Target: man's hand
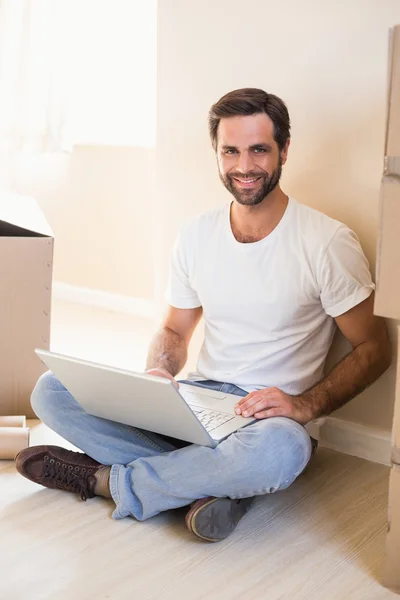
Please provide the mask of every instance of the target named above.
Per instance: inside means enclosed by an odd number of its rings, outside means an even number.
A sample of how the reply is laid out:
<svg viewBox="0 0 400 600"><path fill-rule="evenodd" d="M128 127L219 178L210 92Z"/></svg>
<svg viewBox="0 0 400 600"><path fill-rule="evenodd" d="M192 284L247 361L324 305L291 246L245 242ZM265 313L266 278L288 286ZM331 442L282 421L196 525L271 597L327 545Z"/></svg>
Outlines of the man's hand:
<svg viewBox="0 0 400 600"><path fill-rule="evenodd" d="M261 419L280 416L290 418L303 425L309 422L315 418L312 411L312 407L300 396L292 396L275 387L272 387L252 392L238 401L235 407L236 414L240 414L244 417L248 417L253 416L258 419Z"/></svg>
<svg viewBox="0 0 400 600"><path fill-rule="evenodd" d="M167 370L160 368L152 368L154 369L147 370L146 373L154 376L166 378L171 380L176 388L179 389L179 384L175 379Z"/></svg>

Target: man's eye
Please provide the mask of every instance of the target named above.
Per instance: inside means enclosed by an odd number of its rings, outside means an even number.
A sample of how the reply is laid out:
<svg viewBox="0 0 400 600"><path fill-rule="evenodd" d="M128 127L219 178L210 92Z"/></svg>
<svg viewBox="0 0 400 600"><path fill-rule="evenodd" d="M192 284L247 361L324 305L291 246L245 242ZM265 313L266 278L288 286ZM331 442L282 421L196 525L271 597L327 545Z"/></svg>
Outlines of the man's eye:
<svg viewBox="0 0 400 600"><path fill-rule="evenodd" d="M226 151L225 149L225 154L234 154L238 152L234 149L227 149Z"/></svg>
<svg viewBox="0 0 400 600"><path fill-rule="evenodd" d="M266 149L264 148L254 148L254 152L257 153L265 153L266 151Z"/></svg>

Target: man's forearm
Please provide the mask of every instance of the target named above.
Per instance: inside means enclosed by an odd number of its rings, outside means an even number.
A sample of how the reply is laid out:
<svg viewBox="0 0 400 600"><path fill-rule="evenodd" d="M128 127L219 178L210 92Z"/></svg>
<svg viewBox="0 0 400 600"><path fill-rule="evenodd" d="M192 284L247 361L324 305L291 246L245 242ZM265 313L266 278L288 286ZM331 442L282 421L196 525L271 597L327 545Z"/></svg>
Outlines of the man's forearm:
<svg viewBox="0 0 400 600"><path fill-rule="evenodd" d="M333 369L326 378L310 389L298 395L304 403L312 408L313 418L325 416L338 409L364 390L384 373L391 364L391 354L389 342L383 346L372 342L364 342L358 346Z"/></svg>
<svg viewBox="0 0 400 600"><path fill-rule="evenodd" d="M181 371L187 360L187 349L186 344L182 337L170 329L163 327L155 336L150 344L146 366L146 370L158 368L164 369L174 376Z"/></svg>

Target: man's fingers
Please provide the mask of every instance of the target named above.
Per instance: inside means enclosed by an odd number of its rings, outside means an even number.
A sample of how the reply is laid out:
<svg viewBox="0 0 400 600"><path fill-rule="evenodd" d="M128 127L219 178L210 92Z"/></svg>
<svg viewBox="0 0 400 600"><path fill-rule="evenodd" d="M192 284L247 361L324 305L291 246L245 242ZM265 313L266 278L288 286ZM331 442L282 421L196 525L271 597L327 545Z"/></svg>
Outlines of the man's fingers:
<svg viewBox="0 0 400 600"><path fill-rule="evenodd" d="M243 412L247 410L252 406L258 401L258 397L254 396L249 397L248 395L245 399L243 399L241 403L237 403L235 406L235 410L236 414L243 414Z"/></svg>
<svg viewBox="0 0 400 600"><path fill-rule="evenodd" d="M250 400L252 399L257 392L258 391L255 391L251 392L247 395L244 397L240 398L240 400L238 400L235 406L236 407L241 407Z"/></svg>
<svg viewBox="0 0 400 600"><path fill-rule="evenodd" d="M278 406L276 400L264 398L253 399L253 403L241 410L240 414L245 417L253 416L256 412Z"/></svg>
<svg viewBox="0 0 400 600"><path fill-rule="evenodd" d="M240 414L242 411L251 406L262 398L267 399L276 398L276 392L282 393L279 389L275 387L265 388L260 390L256 390L250 393L246 396L237 401L235 405L235 411ZM237 407L241 411L236 411Z"/></svg>
<svg viewBox="0 0 400 600"><path fill-rule="evenodd" d="M254 417L258 419L262 419L280 416L286 416L285 413L284 409L280 407L274 407L272 408L260 411L254 413Z"/></svg>
<svg viewBox="0 0 400 600"><path fill-rule="evenodd" d="M252 392L248 395L236 403L235 408L235 412L238 414L242 413L245 410L252 406L261 399L262 396L260 396L259 391L254 391L256 392Z"/></svg>
<svg viewBox="0 0 400 600"><path fill-rule="evenodd" d="M254 407L259 410L263 409L267 407L277 405L278 399L265 394L265 390L263 390L254 392L250 395L244 398L242 403L237 403L235 406L235 410L236 414L241 414L244 416L249 416L254 413Z"/></svg>

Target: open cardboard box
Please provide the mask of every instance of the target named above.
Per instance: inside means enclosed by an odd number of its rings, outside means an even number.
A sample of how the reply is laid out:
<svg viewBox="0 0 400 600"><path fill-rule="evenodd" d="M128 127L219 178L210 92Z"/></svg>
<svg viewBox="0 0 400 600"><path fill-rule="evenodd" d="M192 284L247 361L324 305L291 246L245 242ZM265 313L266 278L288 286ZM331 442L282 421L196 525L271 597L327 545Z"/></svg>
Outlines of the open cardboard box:
<svg viewBox="0 0 400 600"><path fill-rule="evenodd" d="M389 56L389 77L387 122L384 169L381 187L379 237L377 263L377 285L375 299L375 314L394 319L400 319L400 26L396 26L390 33ZM392 469L390 477L389 512L384 585L400 593L400 336L397 372L395 407L392 440Z"/></svg>
<svg viewBox="0 0 400 600"><path fill-rule="evenodd" d="M48 349L50 344L50 320L54 240L52 232L39 207L34 199L7 193L0 193L0 329L1 333L0 342L0 415L25 415L29 417L35 417L30 405L30 395L37 380L45 368L34 352L37 347Z"/></svg>

